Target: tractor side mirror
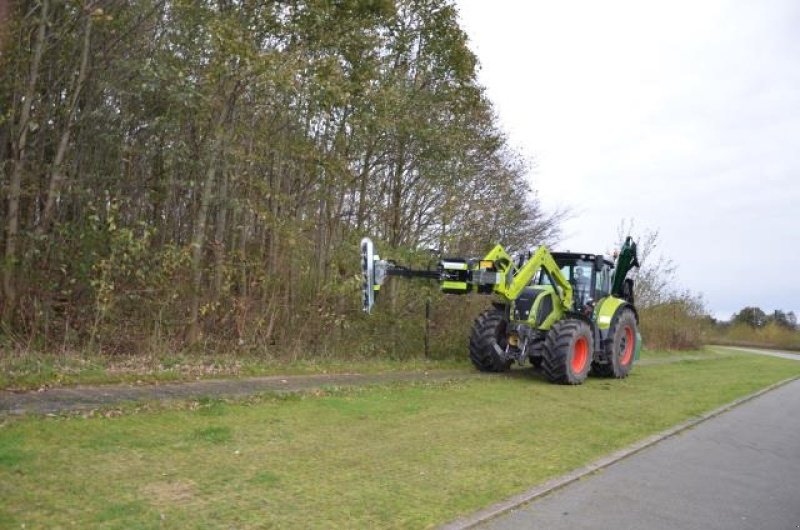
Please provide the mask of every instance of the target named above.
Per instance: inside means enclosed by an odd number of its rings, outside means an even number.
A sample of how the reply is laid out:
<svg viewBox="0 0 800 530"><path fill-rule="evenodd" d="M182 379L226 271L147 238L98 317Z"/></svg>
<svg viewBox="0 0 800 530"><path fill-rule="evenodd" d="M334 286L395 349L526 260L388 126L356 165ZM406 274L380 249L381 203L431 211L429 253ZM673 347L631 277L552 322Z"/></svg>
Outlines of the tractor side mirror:
<svg viewBox="0 0 800 530"><path fill-rule="evenodd" d="M604 264L604 259L602 255L596 255L594 259L594 265L595 271L599 272L603 270Z"/></svg>

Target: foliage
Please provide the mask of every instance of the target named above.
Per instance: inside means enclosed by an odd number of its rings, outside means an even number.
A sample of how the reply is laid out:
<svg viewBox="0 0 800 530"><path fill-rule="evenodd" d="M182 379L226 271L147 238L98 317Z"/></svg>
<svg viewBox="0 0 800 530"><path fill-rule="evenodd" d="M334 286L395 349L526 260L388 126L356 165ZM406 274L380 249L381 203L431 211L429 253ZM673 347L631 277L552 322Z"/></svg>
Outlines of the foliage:
<svg viewBox="0 0 800 530"><path fill-rule="evenodd" d="M776 309L770 314L765 313L761 308L748 306L733 315L731 322L733 324L741 324L749 326L753 328L759 328L770 324L790 330L797 330L797 317L793 311L786 312Z"/></svg>
<svg viewBox="0 0 800 530"><path fill-rule="evenodd" d="M702 301L689 293L685 293L681 296L673 296L670 301L659 304L644 307L639 311L642 336L647 347L657 349L664 348L685 350L697 348L705 344L705 334L708 328Z"/></svg>
<svg viewBox="0 0 800 530"><path fill-rule="evenodd" d="M759 307L748 306L735 313L729 322L715 322L709 327L708 338L709 342L732 345L773 347L794 350L800 350L800 329L797 325L797 320L794 311L775 310L768 314Z"/></svg>
<svg viewBox="0 0 800 530"><path fill-rule="evenodd" d="M760 328L754 328L746 324L718 325L713 328L709 334L709 343L760 347L769 347L793 350L800 350L800 331L790 329L774 323L770 323Z"/></svg>
<svg viewBox="0 0 800 530"><path fill-rule="evenodd" d="M745 307L733 316L732 321L734 323L744 324L753 327L763 327L766 323L766 315L759 307Z"/></svg>
<svg viewBox="0 0 800 530"><path fill-rule="evenodd" d="M556 238L563 213L545 214L525 178L526 164L510 149L476 76L477 65L450 0L304 1L246 3L175 0L60 2L34 0L13 4L1 66L5 74L0 82L0 174L3 183L2 220L2 330L7 345L136 353L185 347L257 349L273 355L308 356L353 347L367 328L358 312L357 241L368 233L388 251L399 254L431 246L446 253L483 252L499 239L510 245L529 246ZM399 286L391 290L391 316L382 320L377 347L403 357L414 350L406 331L423 327L419 287ZM461 321L438 319L432 328L458 328Z"/></svg>

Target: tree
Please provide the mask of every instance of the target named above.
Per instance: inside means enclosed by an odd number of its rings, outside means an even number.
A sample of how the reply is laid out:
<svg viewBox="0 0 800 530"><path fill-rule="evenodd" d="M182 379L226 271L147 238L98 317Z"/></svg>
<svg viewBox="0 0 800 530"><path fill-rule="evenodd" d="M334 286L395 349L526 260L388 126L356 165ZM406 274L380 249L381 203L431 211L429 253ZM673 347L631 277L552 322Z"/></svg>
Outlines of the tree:
<svg viewBox="0 0 800 530"><path fill-rule="evenodd" d="M791 329L798 329L798 322L796 314L792 311L789 311L786 315L786 319L788 324Z"/></svg>
<svg viewBox="0 0 800 530"><path fill-rule="evenodd" d="M763 310L758 307L747 306L733 315L732 322L735 323L744 324L754 328L759 328L764 326L767 322L767 316Z"/></svg>
<svg viewBox="0 0 800 530"><path fill-rule="evenodd" d="M545 213L526 179L527 168L500 130L490 102L477 80L477 60L467 46L453 3L447 0L235 2L228 0L158 0L63 2L32 0L11 5L0 82L0 177L7 192L1 201L5 330L18 340L96 347L110 351L135 351L168 341L176 346L200 342L310 350L343 340L354 330L358 239L368 233L400 254L416 255L431 245L447 252L481 253L497 241L522 248L557 239L563 212Z"/></svg>
<svg viewBox="0 0 800 530"><path fill-rule="evenodd" d="M770 315L766 316L766 323L773 323L778 326L792 330L797 328L797 320L793 311L785 312L776 308Z"/></svg>

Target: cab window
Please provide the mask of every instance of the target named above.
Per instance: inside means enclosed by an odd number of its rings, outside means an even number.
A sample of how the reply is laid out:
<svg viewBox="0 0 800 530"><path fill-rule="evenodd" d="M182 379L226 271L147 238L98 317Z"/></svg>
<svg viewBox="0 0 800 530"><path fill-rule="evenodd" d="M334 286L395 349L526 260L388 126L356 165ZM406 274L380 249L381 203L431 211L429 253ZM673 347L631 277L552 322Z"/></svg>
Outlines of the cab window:
<svg viewBox="0 0 800 530"><path fill-rule="evenodd" d="M602 270L596 273L595 292L595 297L599 299L609 295L610 293L610 276L611 272L609 267L604 266Z"/></svg>

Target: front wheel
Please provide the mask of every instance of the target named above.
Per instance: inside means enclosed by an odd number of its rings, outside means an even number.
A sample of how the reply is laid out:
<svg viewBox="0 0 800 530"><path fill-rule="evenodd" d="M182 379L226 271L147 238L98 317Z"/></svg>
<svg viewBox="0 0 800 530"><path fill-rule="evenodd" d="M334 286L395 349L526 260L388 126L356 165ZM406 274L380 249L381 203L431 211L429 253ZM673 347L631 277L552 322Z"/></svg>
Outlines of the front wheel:
<svg viewBox="0 0 800 530"><path fill-rule="evenodd" d="M490 309L481 313L474 322L470 338L469 350L470 360L478 370L486 372L500 372L507 371L513 362L505 358L504 354L507 346L507 323L504 313L497 309Z"/></svg>
<svg viewBox="0 0 800 530"><path fill-rule="evenodd" d="M587 377L591 364L593 352L593 340L591 328L587 323L576 319L566 319L555 323L547 335L543 352L542 369L548 380L553 383L577 385L583 383Z"/></svg>

